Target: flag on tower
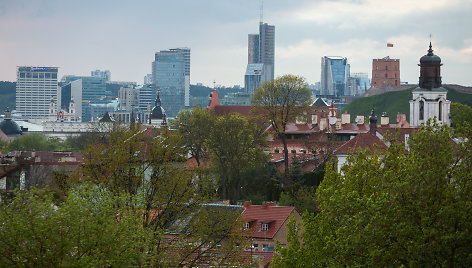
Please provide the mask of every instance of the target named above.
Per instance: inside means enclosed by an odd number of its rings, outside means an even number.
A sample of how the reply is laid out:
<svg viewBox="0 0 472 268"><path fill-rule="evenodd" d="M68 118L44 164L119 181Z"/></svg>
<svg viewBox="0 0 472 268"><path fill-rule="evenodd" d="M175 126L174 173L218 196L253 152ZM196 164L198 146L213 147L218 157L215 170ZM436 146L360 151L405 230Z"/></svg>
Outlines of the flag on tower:
<svg viewBox="0 0 472 268"><path fill-rule="evenodd" d="M387 47L393 47L393 43L387 43Z"/></svg>

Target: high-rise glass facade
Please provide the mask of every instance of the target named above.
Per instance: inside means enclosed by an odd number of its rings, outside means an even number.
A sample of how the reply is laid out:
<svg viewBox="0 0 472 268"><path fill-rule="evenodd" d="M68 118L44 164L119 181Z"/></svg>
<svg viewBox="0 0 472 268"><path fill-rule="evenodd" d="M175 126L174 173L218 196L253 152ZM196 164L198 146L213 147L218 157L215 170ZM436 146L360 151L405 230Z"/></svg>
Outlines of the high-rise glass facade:
<svg viewBox="0 0 472 268"><path fill-rule="evenodd" d="M346 94L347 79L349 76L349 66L347 63L347 58L340 57L334 56L323 56L321 63L321 95L326 95L341 96Z"/></svg>
<svg viewBox="0 0 472 268"><path fill-rule="evenodd" d="M252 95L257 87L263 83L274 79L275 32L275 26L264 23L261 22L259 26L259 34L248 34L248 63L245 75L245 88L247 93Z"/></svg>
<svg viewBox="0 0 472 268"><path fill-rule="evenodd" d="M246 93L250 95L252 97L256 89L260 86L263 81L265 81L264 76L264 64L260 63L251 63L253 64L248 64L247 67L245 75L245 87Z"/></svg>
<svg viewBox="0 0 472 268"><path fill-rule="evenodd" d="M49 115L49 106L52 99L57 104L58 92L58 81L57 79L58 67L42 67L20 66L17 69L16 100L16 109L24 118L31 119L47 119Z"/></svg>
<svg viewBox="0 0 472 268"><path fill-rule="evenodd" d="M72 82L71 89L71 95L78 94L80 91L81 112L82 122L86 122L90 121L92 117L89 112L88 106L91 104L104 104L109 102L106 98L106 83L105 79L100 77L78 76L73 76L69 75L62 78L66 85ZM77 106L79 105L77 98L74 98L74 101ZM77 113L80 110L77 108Z"/></svg>
<svg viewBox="0 0 472 268"><path fill-rule="evenodd" d="M155 60L153 63L153 82L159 91L162 103L162 107L166 110L167 116L172 117L176 116L179 111L186 106L189 106L190 64L190 49L186 48L179 49L163 50L155 54Z"/></svg>

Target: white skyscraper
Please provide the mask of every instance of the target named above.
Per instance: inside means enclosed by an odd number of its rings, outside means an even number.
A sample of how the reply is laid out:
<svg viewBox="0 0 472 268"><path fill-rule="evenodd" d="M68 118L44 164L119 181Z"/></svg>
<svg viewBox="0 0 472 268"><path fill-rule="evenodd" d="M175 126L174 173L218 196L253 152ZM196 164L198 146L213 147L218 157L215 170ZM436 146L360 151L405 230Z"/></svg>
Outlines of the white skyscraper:
<svg viewBox="0 0 472 268"><path fill-rule="evenodd" d="M58 100L58 81L57 79L58 67L44 67L18 66L17 71L16 98L16 109L24 118L31 119L47 119L49 115L49 107L52 99L56 104Z"/></svg>

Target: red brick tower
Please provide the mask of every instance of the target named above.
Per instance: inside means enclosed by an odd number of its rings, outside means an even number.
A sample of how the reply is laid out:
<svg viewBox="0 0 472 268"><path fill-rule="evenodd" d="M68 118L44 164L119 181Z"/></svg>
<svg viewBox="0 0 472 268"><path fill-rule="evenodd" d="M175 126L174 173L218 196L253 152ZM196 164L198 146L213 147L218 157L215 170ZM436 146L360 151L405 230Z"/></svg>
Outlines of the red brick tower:
<svg viewBox="0 0 472 268"><path fill-rule="evenodd" d="M400 68L399 59L390 59L388 56L382 59L373 59L372 68L372 76L371 87L378 88L389 85L394 86L400 86Z"/></svg>

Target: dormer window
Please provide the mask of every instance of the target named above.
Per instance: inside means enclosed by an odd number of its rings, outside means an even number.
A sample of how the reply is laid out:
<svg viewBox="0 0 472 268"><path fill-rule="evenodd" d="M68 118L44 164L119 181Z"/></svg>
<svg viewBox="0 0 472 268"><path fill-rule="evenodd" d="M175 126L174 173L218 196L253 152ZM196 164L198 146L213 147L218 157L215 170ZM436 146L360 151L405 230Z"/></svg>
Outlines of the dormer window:
<svg viewBox="0 0 472 268"><path fill-rule="evenodd" d="M261 231L268 231L269 227L269 224L267 223L262 223L261 227Z"/></svg>
<svg viewBox="0 0 472 268"><path fill-rule="evenodd" d="M246 230L250 228L250 222L246 222L244 225L244 229Z"/></svg>
<svg viewBox="0 0 472 268"><path fill-rule="evenodd" d="M276 149L275 148L274 153L279 153L279 149Z"/></svg>

